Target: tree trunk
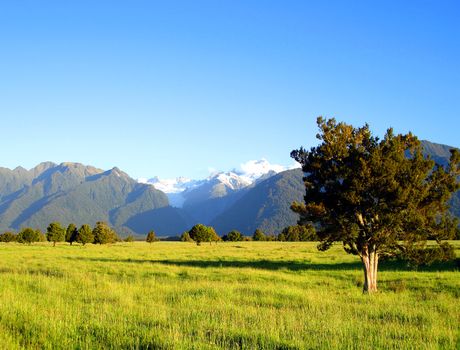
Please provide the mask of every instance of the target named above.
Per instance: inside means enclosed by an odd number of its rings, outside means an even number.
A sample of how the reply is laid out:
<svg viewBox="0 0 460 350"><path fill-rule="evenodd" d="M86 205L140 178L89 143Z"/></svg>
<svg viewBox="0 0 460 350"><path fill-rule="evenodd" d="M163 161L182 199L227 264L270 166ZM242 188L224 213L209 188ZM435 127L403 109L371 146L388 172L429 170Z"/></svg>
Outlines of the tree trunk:
<svg viewBox="0 0 460 350"><path fill-rule="evenodd" d="M377 291L377 281L378 259L378 253L376 252L374 247L365 246L362 251L361 258L363 263L364 271L364 278L363 293L372 293Z"/></svg>

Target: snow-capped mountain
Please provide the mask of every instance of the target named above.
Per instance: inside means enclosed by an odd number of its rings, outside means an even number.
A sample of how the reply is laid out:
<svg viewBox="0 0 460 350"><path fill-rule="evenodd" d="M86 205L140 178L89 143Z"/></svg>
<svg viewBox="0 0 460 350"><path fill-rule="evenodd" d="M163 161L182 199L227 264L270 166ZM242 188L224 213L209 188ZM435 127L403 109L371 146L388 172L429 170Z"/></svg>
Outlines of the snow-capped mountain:
<svg viewBox="0 0 460 350"><path fill-rule="evenodd" d="M205 179L199 180L194 180L183 177L178 177L174 179L161 179L157 177L149 179L138 179L139 182L153 185L157 189L167 194L171 205L175 207L181 207L185 205L189 205L209 199L222 197L252 185L262 179L266 179L280 172L296 167L296 166L288 167L270 163L265 159L259 160L251 160L240 165L239 169L234 169L231 171L213 173Z"/></svg>

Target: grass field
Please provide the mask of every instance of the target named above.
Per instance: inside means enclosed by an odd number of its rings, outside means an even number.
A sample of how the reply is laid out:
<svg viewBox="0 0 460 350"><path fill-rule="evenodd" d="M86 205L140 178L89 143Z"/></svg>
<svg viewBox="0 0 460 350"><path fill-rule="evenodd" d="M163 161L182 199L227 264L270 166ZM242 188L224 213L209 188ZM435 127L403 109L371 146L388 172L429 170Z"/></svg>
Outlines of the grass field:
<svg viewBox="0 0 460 350"><path fill-rule="evenodd" d="M379 293L371 296L363 295L361 265L357 258L345 254L339 245L327 252L318 252L314 243L243 242L196 245L176 242L162 242L150 244L138 242L103 246L79 246L40 244L34 245L0 244L0 349L298 349L454 349L460 347L460 277L458 262L412 271L395 262L382 263L379 276Z"/></svg>

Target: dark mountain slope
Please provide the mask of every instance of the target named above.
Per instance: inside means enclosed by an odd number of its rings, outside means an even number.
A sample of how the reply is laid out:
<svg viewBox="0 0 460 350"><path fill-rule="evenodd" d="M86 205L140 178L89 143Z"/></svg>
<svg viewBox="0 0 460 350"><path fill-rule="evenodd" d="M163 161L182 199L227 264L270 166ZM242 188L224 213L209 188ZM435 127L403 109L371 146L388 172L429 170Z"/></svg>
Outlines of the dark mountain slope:
<svg viewBox="0 0 460 350"><path fill-rule="evenodd" d="M44 230L51 221L59 221L66 225L71 222L78 224L88 223L92 225L101 220L106 221L120 229L130 217L141 212L169 205L166 195L150 186L139 184L117 168L105 172L99 169L75 163L64 163L56 166L50 163L40 169L35 168L30 171L25 171L20 170L23 176L19 182L10 173L3 183L23 187L15 192L1 197L0 208L0 221L2 229L12 228L17 229L26 226L36 227Z"/></svg>
<svg viewBox="0 0 460 350"><path fill-rule="evenodd" d="M268 233L279 233L283 228L296 222L297 217L290 209L291 203L296 200L298 201L302 200L304 190L302 178L302 171L298 169L283 172L261 182L247 192L239 199L226 211L213 220L212 224L220 234L226 233L233 229L236 229L248 235L252 234L257 227Z"/></svg>

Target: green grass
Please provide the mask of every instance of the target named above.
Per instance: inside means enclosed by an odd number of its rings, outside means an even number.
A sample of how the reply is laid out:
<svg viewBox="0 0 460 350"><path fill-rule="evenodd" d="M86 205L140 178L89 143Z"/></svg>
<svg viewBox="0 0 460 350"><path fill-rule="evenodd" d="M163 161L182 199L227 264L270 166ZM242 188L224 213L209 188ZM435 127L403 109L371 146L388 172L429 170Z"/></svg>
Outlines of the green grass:
<svg viewBox="0 0 460 350"><path fill-rule="evenodd" d="M271 243L254 242L207 244L200 246L186 243L162 242L150 244L136 242L106 246L70 246L62 244L54 248L48 244L31 245L0 244L0 349L290 349L454 349L459 347L460 301L460 276L457 262L412 271L400 263L382 263L379 275L379 293L371 296L363 295L361 265L356 257L345 254L339 245L326 252L318 252L314 243Z"/></svg>

